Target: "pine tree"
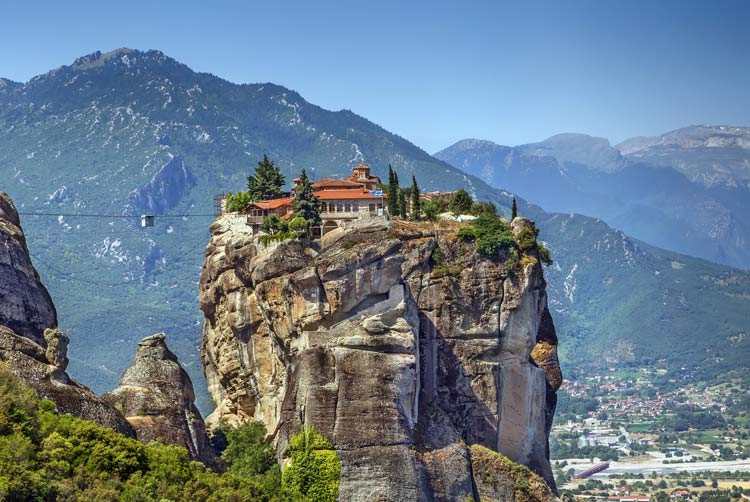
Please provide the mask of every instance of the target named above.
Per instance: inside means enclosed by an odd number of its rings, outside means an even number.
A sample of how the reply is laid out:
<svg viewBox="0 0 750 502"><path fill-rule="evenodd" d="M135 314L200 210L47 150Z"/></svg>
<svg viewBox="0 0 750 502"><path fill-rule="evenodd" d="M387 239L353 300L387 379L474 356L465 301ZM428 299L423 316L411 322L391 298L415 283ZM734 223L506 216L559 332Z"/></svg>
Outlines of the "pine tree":
<svg viewBox="0 0 750 502"><path fill-rule="evenodd" d="M416 220L420 219L421 212L421 208L420 193L415 176L413 174L412 178L411 197L411 211L412 219Z"/></svg>
<svg viewBox="0 0 750 502"><path fill-rule="evenodd" d="M314 194L312 184L306 174L305 169L302 169L299 182L296 187L294 193L294 198L292 202L293 214L294 217L301 217L305 219L309 226L313 226L320 225L322 221L320 215L320 202Z"/></svg>
<svg viewBox="0 0 750 502"><path fill-rule="evenodd" d="M517 217L518 216L517 212L517 208L516 199L517 198L513 197L512 202L512 216L511 220Z"/></svg>
<svg viewBox="0 0 750 502"><path fill-rule="evenodd" d="M398 191L399 193L398 179L390 164L389 165L389 181L387 193L387 205L388 211L391 217L399 216L399 198Z"/></svg>
<svg viewBox="0 0 750 502"><path fill-rule="evenodd" d="M266 200L279 198L284 195L282 188L285 182L285 178L278 167L274 165L274 162L269 160L266 154L264 154L263 160L259 162L254 174L249 176L247 184L248 192L252 201Z"/></svg>

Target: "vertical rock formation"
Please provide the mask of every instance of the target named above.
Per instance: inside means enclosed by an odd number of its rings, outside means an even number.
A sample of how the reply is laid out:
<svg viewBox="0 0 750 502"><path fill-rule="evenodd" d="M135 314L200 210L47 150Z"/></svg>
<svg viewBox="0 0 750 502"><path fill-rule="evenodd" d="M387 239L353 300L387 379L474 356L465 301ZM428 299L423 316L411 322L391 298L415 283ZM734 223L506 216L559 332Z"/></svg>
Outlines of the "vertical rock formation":
<svg viewBox="0 0 750 502"><path fill-rule="evenodd" d="M0 324L9 328L19 335L41 344L44 344L43 330L57 325L56 311L49 294L41 282L37 273L31 262L29 253L16 208L8 195L0 191Z"/></svg>
<svg viewBox="0 0 750 502"><path fill-rule="evenodd" d="M55 401L58 411L81 417L115 429L124 434L134 436L134 430L117 410L97 396L88 388L69 378L65 371L68 362L67 355L68 337L58 330L55 308L48 293L31 262L18 214L10 198L0 191L0 361L6 361L14 374L35 388L40 397Z"/></svg>
<svg viewBox="0 0 750 502"><path fill-rule="evenodd" d="M175 354L169 350L165 342L165 335L161 333L144 338L139 344L134 362L125 371L117 388L102 397L123 413L136 432L138 439L146 443L153 440L186 448L193 458L209 461L212 456L203 420L194 403L195 396L191 380L179 363Z"/></svg>
<svg viewBox="0 0 750 502"><path fill-rule="evenodd" d="M262 420L277 442L281 454L290 437L303 425L313 424L335 445L342 462L340 500L478 500L481 494L472 465L475 460L468 444L483 445L531 468L554 487L548 456L548 436L555 404L555 392L562 379L557 362L555 330L546 305L545 281L539 260L529 255L512 267L479 256L473 245L460 242L452 230L438 235L421 227L395 222L333 233L325 237L318 252L293 240L268 249L257 247L248 228L226 216L213 223L200 285L200 304L205 316L202 356L210 391L218 408L206 421L214 426L220 418L231 422ZM512 223L515 233L532 224L519 218Z"/></svg>

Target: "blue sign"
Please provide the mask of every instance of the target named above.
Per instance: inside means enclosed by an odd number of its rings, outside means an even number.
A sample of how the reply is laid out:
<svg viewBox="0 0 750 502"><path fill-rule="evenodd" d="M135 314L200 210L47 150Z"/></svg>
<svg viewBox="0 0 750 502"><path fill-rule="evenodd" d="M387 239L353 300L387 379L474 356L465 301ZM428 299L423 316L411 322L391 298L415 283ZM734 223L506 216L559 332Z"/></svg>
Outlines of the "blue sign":
<svg viewBox="0 0 750 502"><path fill-rule="evenodd" d="M381 190L371 190L370 193L373 196L378 197L382 197L383 195L383 191Z"/></svg>

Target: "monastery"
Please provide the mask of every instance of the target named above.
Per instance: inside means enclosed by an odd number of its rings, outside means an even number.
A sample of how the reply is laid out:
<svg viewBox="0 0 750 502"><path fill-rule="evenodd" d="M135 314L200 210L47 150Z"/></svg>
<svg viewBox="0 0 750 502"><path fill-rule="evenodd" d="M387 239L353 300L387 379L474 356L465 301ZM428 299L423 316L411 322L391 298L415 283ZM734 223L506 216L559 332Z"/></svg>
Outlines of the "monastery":
<svg viewBox="0 0 750 502"><path fill-rule="evenodd" d="M384 216L384 200L386 196L383 192L377 189L377 185L380 181L378 177L371 174L369 166L361 164L353 168L352 174L345 179L337 179L325 178L312 183L314 193L320 202L322 224L320 228L313 228L313 235L323 235L350 222L366 218L379 217ZM293 197L289 196L276 199L254 202L247 207L247 222L257 233L264 218L274 213L283 219L290 219L293 213L292 204ZM293 180L292 193L299 182L298 178Z"/></svg>

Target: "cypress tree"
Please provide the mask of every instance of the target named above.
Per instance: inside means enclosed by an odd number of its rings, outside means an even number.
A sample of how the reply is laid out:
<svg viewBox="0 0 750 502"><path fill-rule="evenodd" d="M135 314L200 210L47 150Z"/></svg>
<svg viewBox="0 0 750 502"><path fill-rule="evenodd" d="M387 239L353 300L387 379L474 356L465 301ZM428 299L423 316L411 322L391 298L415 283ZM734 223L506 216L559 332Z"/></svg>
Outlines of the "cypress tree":
<svg viewBox="0 0 750 502"><path fill-rule="evenodd" d="M389 165L389 183L387 193L387 206L389 214L393 217L399 215L399 193L398 179L390 164Z"/></svg>
<svg viewBox="0 0 750 502"><path fill-rule="evenodd" d="M398 205L400 216L405 219L407 217L406 192L408 190L403 190L399 188L398 192L399 196Z"/></svg>
<svg viewBox="0 0 750 502"><path fill-rule="evenodd" d="M295 189L294 198L292 202L293 214L294 217L301 217L305 219L309 226L313 226L320 225L322 221L320 215L320 202L314 194L312 184L308 178L305 169L302 169L299 182Z"/></svg>
<svg viewBox="0 0 750 502"><path fill-rule="evenodd" d="M421 208L420 193L415 176L413 174L412 178L411 197L411 211L412 219L416 220L420 219Z"/></svg>
<svg viewBox="0 0 750 502"><path fill-rule="evenodd" d="M513 197L512 202L512 216L511 220L517 217L518 216L517 212L517 208L516 199L517 198Z"/></svg>

